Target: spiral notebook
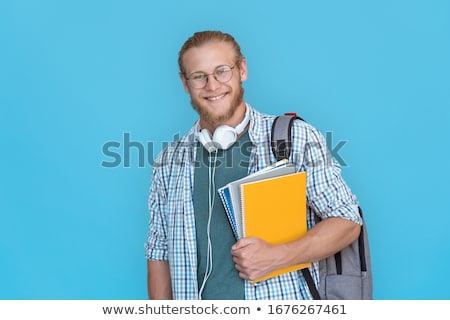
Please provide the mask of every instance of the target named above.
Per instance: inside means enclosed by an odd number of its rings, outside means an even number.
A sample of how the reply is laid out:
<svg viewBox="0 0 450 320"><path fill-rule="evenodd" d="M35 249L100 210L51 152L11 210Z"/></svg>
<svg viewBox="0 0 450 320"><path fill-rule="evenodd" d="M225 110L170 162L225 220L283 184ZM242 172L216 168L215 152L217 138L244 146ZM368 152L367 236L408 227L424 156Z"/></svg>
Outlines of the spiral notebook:
<svg viewBox="0 0 450 320"><path fill-rule="evenodd" d="M303 236L307 231L306 202L306 172L295 173L253 182L244 183L240 185L241 193L243 236L246 237L256 236L272 244L278 244L290 242ZM265 280L278 275L308 267L312 263L304 263L276 270L265 277L255 280L254 282Z"/></svg>
<svg viewBox="0 0 450 320"><path fill-rule="evenodd" d="M234 234L237 240L243 237L243 231L241 205L241 192L240 185L244 183L256 181L294 173L296 168L285 160L283 160L274 164L274 165L260 171L256 172L241 179L231 182L225 186L218 189L218 192L223 204Z"/></svg>

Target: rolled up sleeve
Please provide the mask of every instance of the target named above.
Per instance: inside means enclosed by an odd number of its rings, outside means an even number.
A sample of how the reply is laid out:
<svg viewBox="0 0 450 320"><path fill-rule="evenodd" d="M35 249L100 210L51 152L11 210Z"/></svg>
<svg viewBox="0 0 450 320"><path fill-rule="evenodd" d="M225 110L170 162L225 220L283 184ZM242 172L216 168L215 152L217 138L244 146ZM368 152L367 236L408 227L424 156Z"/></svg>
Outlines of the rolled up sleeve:
<svg viewBox="0 0 450 320"><path fill-rule="evenodd" d="M167 226L165 216L164 217L167 196L165 194L163 184L160 178L159 170L154 169L152 176L152 184L150 189L150 193L148 201L149 217L149 222L147 238L144 246L145 250L145 258L148 260L168 260L168 255Z"/></svg>

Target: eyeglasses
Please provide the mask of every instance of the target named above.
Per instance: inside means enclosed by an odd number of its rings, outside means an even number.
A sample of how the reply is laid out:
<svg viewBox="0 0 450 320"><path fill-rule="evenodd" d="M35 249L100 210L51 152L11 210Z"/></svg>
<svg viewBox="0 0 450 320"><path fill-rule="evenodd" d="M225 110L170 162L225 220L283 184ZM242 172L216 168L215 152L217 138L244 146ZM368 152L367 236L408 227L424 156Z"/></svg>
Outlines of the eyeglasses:
<svg viewBox="0 0 450 320"><path fill-rule="evenodd" d="M195 72L187 76L185 75L186 79L189 83L192 88L199 89L203 89L206 85L208 81L210 75L213 75L215 80L221 83L225 83L231 80L235 66L229 67L231 66L224 65L216 68L214 72L210 74L207 74L203 72Z"/></svg>

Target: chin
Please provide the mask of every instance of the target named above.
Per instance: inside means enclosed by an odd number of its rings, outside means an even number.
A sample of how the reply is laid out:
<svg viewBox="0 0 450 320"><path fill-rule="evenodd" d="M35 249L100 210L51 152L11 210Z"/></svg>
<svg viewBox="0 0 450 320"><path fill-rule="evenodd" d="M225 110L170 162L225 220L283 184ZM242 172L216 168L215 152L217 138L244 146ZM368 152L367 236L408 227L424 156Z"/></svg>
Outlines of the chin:
<svg viewBox="0 0 450 320"><path fill-rule="evenodd" d="M213 125L220 125L228 121L232 117L243 101L243 90L242 86L238 95L233 96L228 92L222 101L218 102L212 101L204 101L204 99L200 100L191 98L191 104L194 109L199 115L202 120Z"/></svg>

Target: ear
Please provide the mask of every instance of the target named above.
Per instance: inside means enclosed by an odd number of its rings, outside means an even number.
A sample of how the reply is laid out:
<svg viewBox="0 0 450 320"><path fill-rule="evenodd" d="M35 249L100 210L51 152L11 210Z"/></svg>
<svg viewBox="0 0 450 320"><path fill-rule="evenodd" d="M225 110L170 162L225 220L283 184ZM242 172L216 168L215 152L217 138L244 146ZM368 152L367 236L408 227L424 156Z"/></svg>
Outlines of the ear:
<svg viewBox="0 0 450 320"><path fill-rule="evenodd" d="M185 92L189 94L190 92L189 93L189 88L187 82L187 81L183 73L181 72L180 71L179 75L183 85Z"/></svg>
<svg viewBox="0 0 450 320"><path fill-rule="evenodd" d="M247 79L248 74L247 73L247 66L246 61L244 58L240 63L240 72L241 82L246 81Z"/></svg>

